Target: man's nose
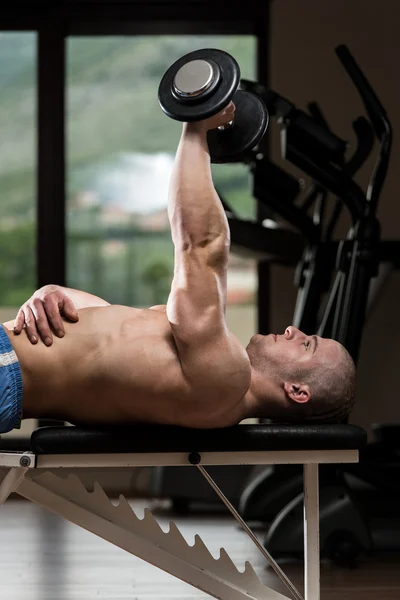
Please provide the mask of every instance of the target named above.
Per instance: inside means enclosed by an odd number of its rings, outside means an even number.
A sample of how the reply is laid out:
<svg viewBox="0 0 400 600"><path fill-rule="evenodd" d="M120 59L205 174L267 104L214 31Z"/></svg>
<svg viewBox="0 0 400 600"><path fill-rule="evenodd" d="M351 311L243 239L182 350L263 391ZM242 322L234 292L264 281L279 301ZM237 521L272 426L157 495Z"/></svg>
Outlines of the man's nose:
<svg viewBox="0 0 400 600"><path fill-rule="evenodd" d="M285 338L289 340L293 339L296 337L305 335L300 331L300 330L295 327L291 325L292 326L287 327L285 331Z"/></svg>

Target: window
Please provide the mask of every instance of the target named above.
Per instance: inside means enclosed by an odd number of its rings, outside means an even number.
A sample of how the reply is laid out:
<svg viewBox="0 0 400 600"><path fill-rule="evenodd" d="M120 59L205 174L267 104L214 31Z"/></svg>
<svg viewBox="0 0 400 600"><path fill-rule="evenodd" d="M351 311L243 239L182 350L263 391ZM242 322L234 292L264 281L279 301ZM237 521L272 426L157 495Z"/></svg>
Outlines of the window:
<svg viewBox="0 0 400 600"><path fill-rule="evenodd" d="M173 266L173 248L166 209L169 176L181 130L180 124L166 117L158 105L157 92L160 79L169 66L182 55L199 48L214 47L229 51L239 62L242 77L254 80L256 67L256 39L251 36L176 36L91 37L72 37L68 39L67 53L67 140L68 181L67 192L67 234L68 238L67 267L68 285L100 295L112 303L145 306L166 302L172 278ZM255 203L251 196L248 167L240 164L228 165L213 165L214 178L217 188L226 201L243 216L254 216ZM228 303L252 302L256 278L254 262L233 256L229 279L231 293Z"/></svg>
<svg viewBox="0 0 400 600"><path fill-rule="evenodd" d="M36 233L35 229L36 211L36 84L36 34L32 32L2 32L0 36L0 188L0 317L3 321L15 316L15 307L19 307L34 291L36 283L36 264L35 253Z"/></svg>

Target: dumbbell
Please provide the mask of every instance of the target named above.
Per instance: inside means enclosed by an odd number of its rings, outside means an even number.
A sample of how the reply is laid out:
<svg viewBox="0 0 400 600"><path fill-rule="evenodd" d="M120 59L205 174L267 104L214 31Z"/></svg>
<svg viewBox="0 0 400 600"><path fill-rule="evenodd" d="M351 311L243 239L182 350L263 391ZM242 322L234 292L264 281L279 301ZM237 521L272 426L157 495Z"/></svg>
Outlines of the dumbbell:
<svg viewBox="0 0 400 600"><path fill-rule="evenodd" d="M211 48L207 48L188 53L176 61L165 73L160 82L158 92L158 100L161 108L168 117L181 122L192 122L206 119L220 112L232 101L235 106L234 119L228 124L208 131L207 138L211 162L216 163L241 162L247 153L257 146L267 130L269 119L268 111L262 99L251 92L240 90L240 67L236 60L225 51Z"/></svg>

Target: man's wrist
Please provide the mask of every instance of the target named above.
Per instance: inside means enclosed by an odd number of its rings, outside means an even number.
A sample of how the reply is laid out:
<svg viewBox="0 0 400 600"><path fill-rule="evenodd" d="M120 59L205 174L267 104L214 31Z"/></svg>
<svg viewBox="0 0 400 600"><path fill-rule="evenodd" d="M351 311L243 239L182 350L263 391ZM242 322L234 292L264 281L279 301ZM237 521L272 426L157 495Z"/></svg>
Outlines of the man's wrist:
<svg viewBox="0 0 400 600"><path fill-rule="evenodd" d="M183 127L182 131L183 135L194 135L199 136L203 138L206 138L207 134L207 130L203 122L202 121L199 121L195 122L187 122L183 123Z"/></svg>

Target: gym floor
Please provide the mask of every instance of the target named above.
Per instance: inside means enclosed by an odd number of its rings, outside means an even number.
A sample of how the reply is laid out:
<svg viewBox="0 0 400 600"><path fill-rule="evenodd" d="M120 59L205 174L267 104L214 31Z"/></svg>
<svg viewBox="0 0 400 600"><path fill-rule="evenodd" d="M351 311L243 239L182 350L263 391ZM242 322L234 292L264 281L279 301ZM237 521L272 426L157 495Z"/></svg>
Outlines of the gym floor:
<svg viewBox="0 0 400 600"><path fill-rule="evenodd" d="M99 538L23 499L13 496L0 509L0 523L1 597L10 600L83 600L107 598L107 600L186 600L190 598L206 600L211 597L203 593ZM262 581L291 598L287 588L282 584L254 545L229 514L212 516L199 513L173 518L187 541L193 543L195 533L199 533L214 557L219 557L219 549L222 544L239 570L243 568L248 559ZM400 598L400 573L398 568L400 556L390 556L384 558L363 559L357 569L349 570L322 564L322 600L394 600ZM166 530L172 517L162 506L135 500L130 503L140 518L146 506L150 507L162 528ZM287 564L281 566L303 594L302 565Z"/></svg>

